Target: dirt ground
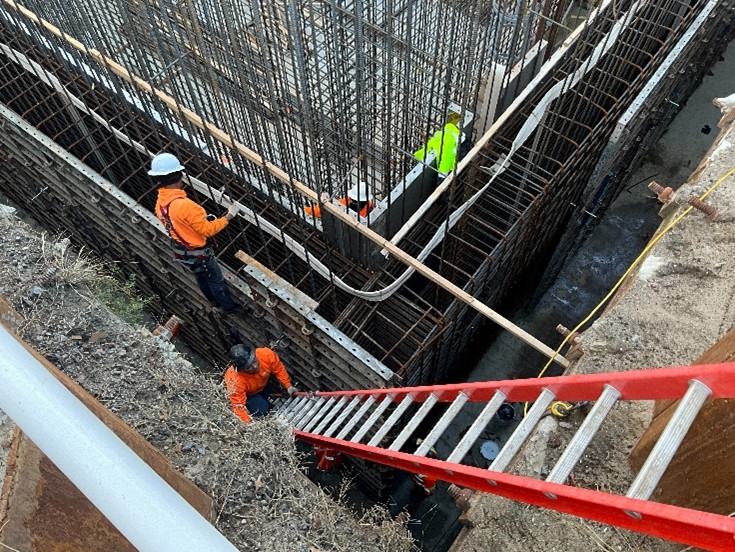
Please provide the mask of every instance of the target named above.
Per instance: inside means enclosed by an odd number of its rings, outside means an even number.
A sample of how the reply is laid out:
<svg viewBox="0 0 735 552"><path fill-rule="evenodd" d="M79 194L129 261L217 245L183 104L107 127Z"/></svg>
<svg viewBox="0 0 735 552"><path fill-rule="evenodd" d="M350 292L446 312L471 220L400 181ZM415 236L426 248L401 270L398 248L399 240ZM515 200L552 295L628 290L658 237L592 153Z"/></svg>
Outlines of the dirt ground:
<svg viewBox="0 0 735 552"><path fill-rule="evenodd" d="M705 200L720 211L720 219L714 223L698 211L692 210L659 241L633 272L604 314L584 335L581 348L584 355L570 372L579 373L636 370L640 368L691 364L733 327L735 319L735 237L735 174L721 180L735 165L735 99L735 95L719 101L724 115L720 124L721 132L703 161L686 183L678 189L676 199L684 206L663 221L661 231L687 207L686 200L692 196L699 196L714 185L718 185ZM467 517L472 528L464 531L451 552L545 550L589 551L644 550L658 551L683 550L683 546L488 495L474 495ZM575 485L624 495L633 477L627 456L652 417L652 402L632 403L623 402L616 406L573 474ZM562 423L553 418L543 419L534 439L512 473L539 477L549 471L583 418L579 410Z"/></svg>
<svg viewBox="0 0 735 552"><path fill-rule="evenodd" d="M128 325L95 299L94 292L100 285L99 266L67 246L68 241L44 237L24 223L7 206L0 206L0 295L10 301L23 318L18 331L20 336L140 433L168 457L175 468L215 499L216 526L239 550L298 551L398 551L414 549L405 526L391 520L384 511L374 508L359 518L326 495L303 475L291 433L271 420L244 425L231 414L221 380L200 373L168 343L152 337L145 328ZM0 475L4 472L13 424L0 411Z"/></svg>

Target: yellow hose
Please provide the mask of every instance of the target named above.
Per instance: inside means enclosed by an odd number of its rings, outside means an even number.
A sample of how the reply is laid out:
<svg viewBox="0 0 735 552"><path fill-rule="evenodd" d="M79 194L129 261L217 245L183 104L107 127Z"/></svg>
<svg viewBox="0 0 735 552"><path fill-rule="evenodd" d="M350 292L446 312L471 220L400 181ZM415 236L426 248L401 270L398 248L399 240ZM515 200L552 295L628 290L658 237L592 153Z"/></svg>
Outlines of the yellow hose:
<svg viewBox="0 0 735 552"><path fill-rule="evenodd" d="M689 206L650 241L607 294L590 312L583 320L576 325L564 339L556 350L536 377L541 378L545 373L562 348L575 333L594 316L597 312L612 296L618 289L622 283L637 265L660 240L667 233L685 216L694 208ZM729 177L735 173L735 167L726 173L701 195L698 199L703 200L723 182ZM528 409L528 401L524 405L524 417L527 413Z"/></svg>

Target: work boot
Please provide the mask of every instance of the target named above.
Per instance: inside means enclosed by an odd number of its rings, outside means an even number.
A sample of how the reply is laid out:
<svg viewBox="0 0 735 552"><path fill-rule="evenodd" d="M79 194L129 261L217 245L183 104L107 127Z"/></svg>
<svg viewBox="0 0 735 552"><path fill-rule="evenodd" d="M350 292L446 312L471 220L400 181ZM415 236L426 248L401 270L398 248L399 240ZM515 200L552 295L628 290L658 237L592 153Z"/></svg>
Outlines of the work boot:
<svg viewBox="0 0 735 552"><path fill-rule="evenodd" d="M258 318L262 317L256 314L257 305L253 303L249 303L244 305L238 304L235 308L225 312L225 316L230 317L238 317L245 318L248 314Z"/></svg>

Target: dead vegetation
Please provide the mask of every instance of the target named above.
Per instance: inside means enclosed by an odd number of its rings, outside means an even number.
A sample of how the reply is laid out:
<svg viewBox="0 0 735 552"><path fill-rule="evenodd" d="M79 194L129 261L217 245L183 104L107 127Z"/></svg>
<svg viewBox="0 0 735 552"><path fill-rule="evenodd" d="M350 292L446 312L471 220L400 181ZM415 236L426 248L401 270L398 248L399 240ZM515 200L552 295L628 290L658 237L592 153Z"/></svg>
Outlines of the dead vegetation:
<svg viewBox="0 0 735 552"><path fill-rule="evenodd" d="M406 527L390 519L384 510L372 509L358 519L344 506L335 502L301 474L300 459L294 448L292 434L272 420L245 425L236 420L228 408L220 375L203 375L171 346L117 318L94 298L93 289L106 279L99 263L81 251L75 251L66 240L55 241L38 234L6 211L0 218L0 295L9 300L24 318L17 331L29 343L161 450L177 469L215 499L216 527L240 550L297 551L398 551L415 549Z"/></svg>

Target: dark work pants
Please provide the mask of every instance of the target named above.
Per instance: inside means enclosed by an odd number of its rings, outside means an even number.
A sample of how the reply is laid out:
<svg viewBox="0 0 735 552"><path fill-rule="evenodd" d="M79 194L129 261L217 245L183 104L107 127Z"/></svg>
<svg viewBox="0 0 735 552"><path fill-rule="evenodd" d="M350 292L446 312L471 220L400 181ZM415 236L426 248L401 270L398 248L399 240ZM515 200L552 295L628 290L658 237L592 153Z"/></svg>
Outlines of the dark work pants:
<svg viewBox="0 0 735 552"><path fill-rule="evenodd" d="M210 256L205 259L195 261L190 267L196 278L198 286L207 299L216 304L226 311L231 311L237 308L237 304L234 301L227 287L221 270L218 264L216 257Z"/></svg>
<svg viewBox="0 0 735 552"><path fill-rule="evenodd" d="M251 416L256 417L266 416L270 410L271 406L270 402L268 400L273 391L272 383L269 381L261 392L257 394L248 397L246 401L246 407Z"/></svg>

